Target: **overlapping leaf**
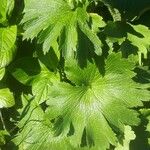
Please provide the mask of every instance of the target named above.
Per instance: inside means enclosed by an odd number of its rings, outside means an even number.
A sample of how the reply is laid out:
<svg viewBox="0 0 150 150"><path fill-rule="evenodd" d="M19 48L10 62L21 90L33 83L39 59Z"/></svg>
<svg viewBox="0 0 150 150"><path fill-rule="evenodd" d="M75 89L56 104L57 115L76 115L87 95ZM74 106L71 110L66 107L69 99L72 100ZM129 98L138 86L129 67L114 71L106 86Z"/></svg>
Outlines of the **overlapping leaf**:
<svg viewBox="0 0 150 150"><path fill-rule="evenodd" d="M0 3L0 23L4 23L7 19L7 18L11 13L14 7L14 0L1 0Z"/></svg>
<svg viewBox="0 0 150 150"><path fill-rule="evenodd" d="M11 107L15 104L13 95L7 87L0 86L0 108L6 115L2 116L3 128L8 128L7 122L12 124L16 127L11 129L11 135L16 137L10 142L14 144L12 147L7 147L10 143L4 146L4 149L45 150L104 150L108 149L123 150L128 150L130 141L134 139L135 135L132 130L132 126L138 125L140 121L136 108L139 107L144 107L142 101L146 101L150 100L149 83L150 79L148 67L139 67L133 72L135 65L130 62L129 54L139 54L139 64L142 65L141 58L147 59L144 63L149 65L147 54L149 53L150 40L149 36L150 32L149 28L143 25L134 25L120 21L121 22L108 22L107 25L103 22L103 18L97 14L89 12L91 6L95 6L87 0L24 0L24 16L21 23L24 29L23 38L32 41L35 37L37 41L36 49L43 45L43 52L38 50L32 56L24 58L20 58L10 66L6 68L14 58L16 51L15 45L17 33L17 27L12 25L2 28L12 21L8 19L14 7L14 0L0 0L0 22L1 26L0 31L0 83L8 69L15 78L24 85L32 87L32 92L30 96L23 93L19 101L22 107L5 110L9 112L15 110L16 113L14 118L15 124L10 121L10 117L4 109ZM125 0L100 0L110 5L113 12L117 8L116 12L120 19L132 19L136 16L138 17L149 8L150 0L136 1L136 7L133 8L135 1ZM91 54L98 59L102 59L94 54L101 55L103 47L103 52L109 54L103 66L97 63L97 66L92 62ZM5 143L5 136L9 135L8 131L0 130L0 145ZM144 108L141 112L145 119L150 120L149 109ZM117 52L119 48L127 59L122 59L120 54L110 53L113 51ZM65 78L62 83L56 73L58 68L60 76ZM100 73L97 67L103 67L104 69L104 75ZM10 81L15 79L10 77L8 72L5 77ZM22 40L18 37L20 43L19 48L22 52ZM150 132L150 123L148 122L146 132ZM20 96L19 92L15 90L15 97ZM17 16L17 7L21 6L17 2L15 11ZM78 63L72 59L69 57L77 57ZM101 41L97 35L99 33L104 45L102 45ZM12 90L16 89L17 84L12 86ZM101 10L97 11L103 14L103 5ZM23 56L21 51L17 57ZM13 132L17 127L18 133ZM61 61L65 60L65 66ZM100 28L105 28L103 32ZM136 72L139 73L135 78ZM106 33L106 42L104 35ZM30 46L30 43L24 42ZM104 16L109 21L104 13Z"/></svg>
<svg viewBox="0 0 150 150"><path fill-rule="evenodd" d="M63 136L58 138L59 137L54 136L54 133L52 124L49 119L50 118L44 117L44 113L43 111L37 104L33 97L29 95L22 95L23 108L20 110L19 111L21 115L21 120L18 125L20 129L20 131L17 135L12 141L20 148L18 149L33 150L47 149L56 150L64 149L66 150L70 150L71 147L67 142L66 138L64 137Z"/></svg>
<svg viewBox="0 0 150 150"><path fill-rule="evenodd" d="M12 26L4 28L0 28L0 68L2 68L8 65L13 59L15 55L16 51L16 47L15 45L17 33L17 28L14 24L14 26Z"/></svg>
<svg viewBox="0 0 150 150"><path fill-rule="evenodd" d="M82 149L81 146L86 146L85 149L90 147L94 150L106 150L110 144L117 145L118 140L116 134L119 130L121 134L124 130L124 125L137 125L139 122L138 113L130 108L144 105L141 102L149 99L150 94L145 87L133 81L132 78L136 75L132 70L134 66L126 60L122 59L119 54L111 54L106 61L106 71L104 76L101 75L95 65L89 62L86 69L82 69L72 60L66 63L65 71L68 79L74 84L74 86L67 83L59 83L55 80L49 94L46 93L48 99L47 102L48 107L44 116L44 114L37 104L36 97L31 100L26 106L27 114L25 112L20 123L20 128L24 129L19 133L17 138L15 138L14 142L25 149L35 149L37 150L43 148L59 149L63 148L68 149ZM37 78L34 82L38 85L37 89L41 87L41 79ZM19 79L17 76L14 71L13 75ZM48 79L43 76L42 75L43 79ZM33 125L35 129L31 129ZM36 95L43 92L38 92ZM40 119L38 115L41 115ZM50 120L54 120L51 123Z"/></svg>
<svg viewBox="0 0 150 150"><path fill-rule="evenodd" d="M20 82L26 85L31 86L32 86L32 90L34 97L35 95L35 102L36 100L37 104L41 104L43 102L48 99L48 97L53 85L53 82L59 81L57 75L53 72L49 71L45 66L45 65L40 62L40 64L37 58L31 58L27 57L25 58L20 59L10 66L9 69L13 76Z"/></svg>
<svg viewBox="0 0 150 150"><path fill-rule="evenodd" d="M59 49L61 49L64 57L68 57L73 56L76 51L78 47L78 30L81 30L92 43L93 43L95 50L96 53L101 54L101 46L102 46L101 42L97 36L96 33L91 30L89 25L91 24L89 19L90 17L88 13L86 11L86 4L80 4L80 6L73 9L71 7L68 2L67 2L63 0L44 0L40 1L32 0L25 0L25 4L24 15L22 22L24 25L25 32L23 33L24 39L31 39L31 40L36 37L39 43L43 43L43 49L44 53L48 52L51 46L52 47L53 47L55 51L58 50L58 46L59 44Z"/></svg>
<svg viewBox="0 0 150 150"><path fill-rule="evenodd" d="M8 27L1 27L0 30L0 79L1 81L5 74L5 67L11 62L14 57L15 50L16 52L15 46L17 31L17 27L15 26L12 26ZM4 89L3 84L4 83L0 84L0 109L4 108L8 108L14 106L15 102L14 97L12 92L10 92L9 88L5 87ZM6 15L8 12L8 6L11 2L15 2L13 1L9 1L8 4L6 0L3 1L0 1L0 23L2 23L6 21ZM9 134L6 129L4 130L0 130L0 146L6 144L5 136L8 136ZM4 124L2 116L2 114L1 116L0 116ZM10 11L11 13L11 8ZM1 124L1 120L0 122Z"/></svg>
<svg viewBox="0 0 150 150"><path fill-rule="evenodd" d="M120 133L122 130L123 132L124 124L133 125L137 125L139 121L137 112L129 108L133 107L142 106L142 101L149 100L150 93L145 88L138 84L134 82L131 78L135 75L132 71L133 67L128 61L121 59L119 55L113 54L108 57L106 64L106 71L105 76L101 76L98 71L94 64L88 64L87 68L83 70L78 67L76 63L70 61L67 65L66 71L67 77L76 85L74 86L68 84L62 83L54 88L47 103L50 106L47 110L49 117L54 118L61 117L62 121L56 124L56 134L60 135L64 134L68 135L71 131L70 127L72 124L73 132L69 137L70 141L74 146L79 148L82 143L82 137L84 132L86 133L85 138L85 142L88 147L95 147L95 149L104 150L109 147L109 144L116 145L117 141L115 133L119 128Z"/></svg>
<svg viewBox="0 0 150 150"><path fill-rule="evenodd" d="M141 25L134 25L128 24L121 22L110 22L106 27L104 33L111 39L109 40L113 42L117 42L121 45L120 49L126 56L130 54L138 54L139 56L139 62L140 66L142 63L141 59L143 54L145 59L146 57L147 59L148 52L150 48L150 39L149 37L150 31L147 26Z"/></svg>
<svg viewBox="0 0 150 150"><path fill-rule="evenodd" d="M5 136L8 136L10 134L5 130L0 130L0 146L6 144Z"/></svg>
<svg viewBox="0 0 150 150"><path fill-rule="evenodd" d="M5 89L0 89L0 108L3 108L12 107L15 103L13 95L8 88L3 88Z"/></svg>
<svg viewBox="0 0 150 150"><path fill-rule="evenodd" d="M135 137L134 130L133 132L130 126L125 126L124 137L123 144L118 144L116 148L114 149L117 150L130 150L130 142L135 139L136 135Z"/></svg>

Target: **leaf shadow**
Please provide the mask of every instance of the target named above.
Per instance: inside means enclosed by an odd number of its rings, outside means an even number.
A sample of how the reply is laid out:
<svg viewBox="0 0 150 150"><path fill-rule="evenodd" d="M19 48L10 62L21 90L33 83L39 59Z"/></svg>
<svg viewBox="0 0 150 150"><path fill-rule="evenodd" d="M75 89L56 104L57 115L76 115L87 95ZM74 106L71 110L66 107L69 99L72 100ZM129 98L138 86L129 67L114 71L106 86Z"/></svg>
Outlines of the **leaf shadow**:
<svg viewBox="0 0 150 150"><path fill-rule="evenodd" d="M136 135L136 139L132 141L131 140L130 146L130 150L148 150L150 149L150 145L148 143L148 138L150 138L150 133L148 131L144 131L146 130L146 125L148 124L148 120L144 117L141 115L141 124L138 126L137 127L133 127L133 129Z"/></svg>

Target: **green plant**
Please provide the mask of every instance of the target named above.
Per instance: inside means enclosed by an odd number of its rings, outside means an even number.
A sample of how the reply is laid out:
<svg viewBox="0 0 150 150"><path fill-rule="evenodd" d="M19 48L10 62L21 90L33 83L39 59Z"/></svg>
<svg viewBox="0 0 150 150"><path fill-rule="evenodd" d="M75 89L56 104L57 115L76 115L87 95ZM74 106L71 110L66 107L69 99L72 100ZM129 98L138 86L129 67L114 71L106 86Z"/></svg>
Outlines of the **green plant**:
<svg viewBox="0 0 150 150"><path fill-rule="evenodd" d="M0 120L0 146L2 150L83 150L148 150L150 146L150 59L150 22L146 19L150 12L150 4L149 0L141 1L98 0L26 0L22 1L16 0L0 0Z"/></svg>

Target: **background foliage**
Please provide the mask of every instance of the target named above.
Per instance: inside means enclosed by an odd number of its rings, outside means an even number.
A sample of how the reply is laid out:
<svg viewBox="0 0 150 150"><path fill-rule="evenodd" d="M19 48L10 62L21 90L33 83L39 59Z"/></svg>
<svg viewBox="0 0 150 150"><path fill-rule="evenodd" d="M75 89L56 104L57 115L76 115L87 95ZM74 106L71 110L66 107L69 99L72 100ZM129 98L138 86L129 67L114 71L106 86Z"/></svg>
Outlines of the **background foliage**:
<svg viewBox="0 0 150 150"><path fill-rule="evenodd" d="M150 0L38 0L0 0L0 149L5 150L44 150L46 149L55 150L150 150L150 40Z"/></svg>

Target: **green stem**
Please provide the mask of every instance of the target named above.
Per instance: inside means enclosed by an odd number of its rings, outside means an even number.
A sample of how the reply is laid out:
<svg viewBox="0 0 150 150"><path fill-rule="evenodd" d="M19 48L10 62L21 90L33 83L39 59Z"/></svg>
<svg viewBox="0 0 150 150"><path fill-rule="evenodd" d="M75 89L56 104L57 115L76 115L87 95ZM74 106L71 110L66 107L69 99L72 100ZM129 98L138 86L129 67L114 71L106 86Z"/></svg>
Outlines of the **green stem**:
<svg viewBox="0 0 150 150"><path fill-rule="evenodd" d="M0 111L0 117L3 127L4 130L6 130L6 128L3 118L1 110Z"/></svg>

